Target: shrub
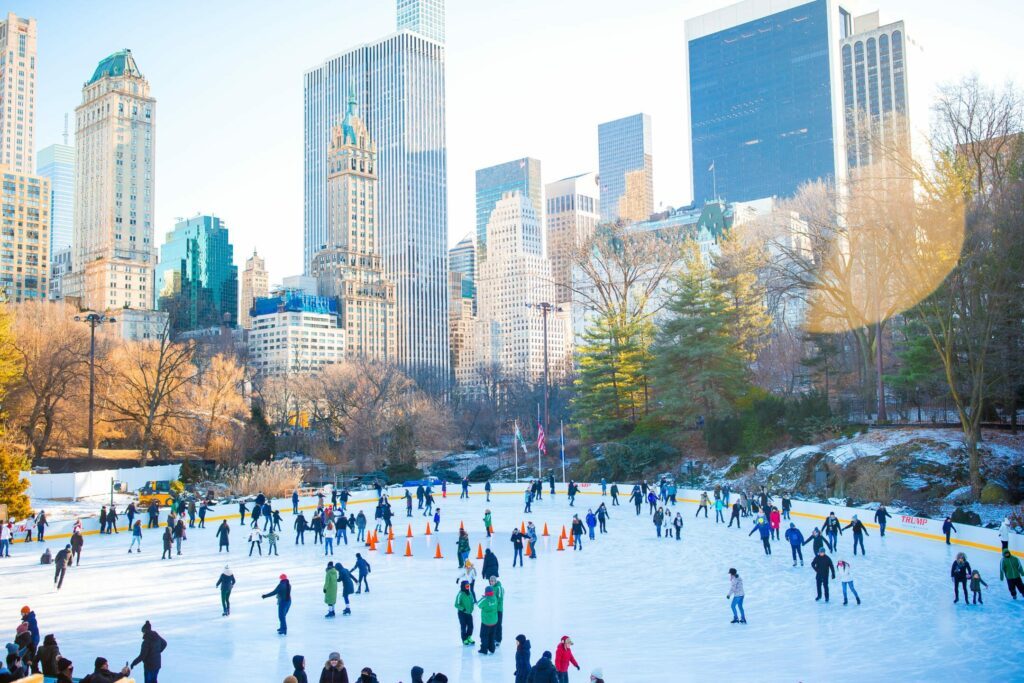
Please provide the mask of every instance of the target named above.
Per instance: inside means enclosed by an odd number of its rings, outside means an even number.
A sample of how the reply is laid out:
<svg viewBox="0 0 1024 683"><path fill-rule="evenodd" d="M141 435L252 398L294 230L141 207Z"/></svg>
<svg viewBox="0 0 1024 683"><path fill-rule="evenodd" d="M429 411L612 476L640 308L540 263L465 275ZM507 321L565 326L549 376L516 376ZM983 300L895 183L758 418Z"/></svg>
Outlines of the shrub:
<svg viewBox="0 0 1024 683"><path fill-rule="evenodd" d="M247 463L235 468L219 470L219 479L234 493L240 495L250 495L262 492L271 497L282 497L290 494L302 481L303 469L301 465L286 460L257 463Z"/></svg>
<svg viewBox="0 0 1024 683"><path fill-rule="evenodd" d="M988 482L981 491L980 502L987 504L996 504L1007 503L1009 500L1008 491L1002 486L994 482Z"/></svg>
<svg viewBox="0 0 1024 683"><path fill-rule="evenodd" d="M961 507L957 507L953 512L951 516L951 521L955 524L964 524L976 526L981 526L982 522L979 514L971 510L966 510Z"/></svg>
<svg viewBox="0 0 1024 683"><path fill-rule="evenodd" d="M472 482L483 482L487 480L492 476L493 472L488 466L482 464L475 467L469 474L467 478Z"/></svg>

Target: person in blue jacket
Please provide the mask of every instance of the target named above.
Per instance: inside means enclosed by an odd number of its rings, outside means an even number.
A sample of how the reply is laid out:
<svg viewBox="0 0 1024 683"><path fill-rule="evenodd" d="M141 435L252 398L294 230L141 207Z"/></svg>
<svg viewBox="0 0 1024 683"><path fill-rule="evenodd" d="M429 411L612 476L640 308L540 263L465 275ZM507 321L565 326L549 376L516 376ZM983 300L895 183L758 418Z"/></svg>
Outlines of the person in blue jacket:
<svg viewBox="0 0 1024 683"><path fill-rule="evenodd" d="M794 523L791 522L785 534L785 539L790 542L794 568L797 564L798 559L802 567L804 563L802 555L802 546L805 542L804 536L800 530L796 528Z"/></svg>
<svg viewBox="0 0 1024 683"><path fill-rule="evenodd" d="M357 593L361 593L364 584L366 588L366 592L370 592L367 577L371 570L369 563L362 557L361 553L356 553L356 563L350 571L357 577Z"/></svg>
<svg viewBox="0 0 1024 683"><path fill-rule="evenodd" d="M515 683L528 683L529 676L531 667L530 662L530 652L531 648L530 641L526 638L524 634L518 634L515 639L517 642L517 648L515 654Z"/></svg>
<svg viewBox="0 0 1024 683"><path fill-rule="evenodd" d="M144 677L144 683L157 683L159 671L161 667L161 653L166 649L167 643L159 634L152 629L150 622L146 621L142 627L143 639L139 654L132 662L130 667L135 667L138 663L143 663Z"/></svg>
<svg viewBox="0 0 1024 683"><path fill-rule="evenodd" d="M944 520L942 527L942 530L945 537L945 541L946 545L951 545L950 538L951 532L955 532L957 531L951 520L951 518L947 516Z"/></svg>
<svg viewBox="0 0 1024 683"><path fill-rule="evenodd" d="M276 597L278 610L279 625L278 634L283 635L287 635L287 627L286 616L291 606L291 586L286 574L281 574L279 578L279 582L275 589L271 592L260 596L264 599L271 597Z"/></svg>
<svg viewBox="0 0 1024 683"><path fill-rule="evenodd" d="M771 555L770 536L771 528L766 518L759 516L756 521L754 527L748 535L748 536L752 535L756 532L760 532L760 537L762 541L766 555Z"/></svg>
<svg viewBox="0 0 1024 683"><path fill-rule="evenodd" d="M876 511L874 516L874 520L879 526L880 532L880 536L884 537L887 523L887 519L893 517L886 509L885 505L881 505Z"/></svg>
<svg viewBox="0 0 1024 683"><path fill-rule="evenodd" d="M295 489L292 494L291 498L293 511L293 514L298 514L298 509L299 497L297 489Z"/></svg>
<svg viewBox="0 0 1024 683"><path fill-rule="evenodd" d="M588 528L589 538L594 541L595 538L595 528L597 525L597 519L591 508L588 512L585 518L586 524Z"/></svg>

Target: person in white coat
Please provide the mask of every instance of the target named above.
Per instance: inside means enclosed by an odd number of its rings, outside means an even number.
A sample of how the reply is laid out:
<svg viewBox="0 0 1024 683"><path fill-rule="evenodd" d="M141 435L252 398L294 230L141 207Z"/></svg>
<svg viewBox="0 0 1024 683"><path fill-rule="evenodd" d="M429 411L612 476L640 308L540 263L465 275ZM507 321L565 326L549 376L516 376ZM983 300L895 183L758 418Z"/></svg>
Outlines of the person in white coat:
<svg viewBox="0 0 1024 683"><path fill-rule="evenodd" d="M998 533L1001 543L1001 549L1005 550L1008 548L1011 529L1010 519L1007 516L1002 522L999 528Z"/></svg>
<svg viewBox="0 0 1024 683"><path fill-rule="evenodd" d="M729 574L730 588L726 598L731 600L731 607L734 617L731 623L739 623L746 624L745 614L743 604L745 594L742 580L735 568L730 568L728 574Z"/></svg>
<svg viewBox="0 0 1024 683"><path fill-rule="evenodd" d="M460 585L464 582L470 583L470 591L476 601L475 590L475 582L477 575L477 571L470 560L467 559L463 568L459 573L456 583Z"/></svg>
<svg viewBox="0 0 1024 683"><path fill-rule="evenodd" d="M252 556L254 549L258 551L260 556L262 556L262 534L258 527L253 527L248 539L250 543L250 551L249 556Z"/></svg>
<svg viewBox="0 0 1024 683"><path fill-rule="evenodd" d="M854 580L852 570L850 564L844 560L840 560L836 566L836 572L838 580L841 581L844 601L843 604L848 604L848 591L852 593L855 598L858 605L860 605L861 601L857 592L854 586Z"/></svg>

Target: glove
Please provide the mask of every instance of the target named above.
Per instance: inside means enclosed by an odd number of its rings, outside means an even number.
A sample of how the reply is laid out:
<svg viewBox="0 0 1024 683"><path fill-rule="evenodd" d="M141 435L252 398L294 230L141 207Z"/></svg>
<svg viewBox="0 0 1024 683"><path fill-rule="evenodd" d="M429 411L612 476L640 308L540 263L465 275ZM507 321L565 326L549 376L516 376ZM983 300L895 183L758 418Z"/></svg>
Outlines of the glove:
<svg viewBox="0 0 1024 683"><path fill-rule="evenodd" d="M578 664L576 666L575 664L575 668L577 669L578 672L580 670L580 666Z"/></svg>

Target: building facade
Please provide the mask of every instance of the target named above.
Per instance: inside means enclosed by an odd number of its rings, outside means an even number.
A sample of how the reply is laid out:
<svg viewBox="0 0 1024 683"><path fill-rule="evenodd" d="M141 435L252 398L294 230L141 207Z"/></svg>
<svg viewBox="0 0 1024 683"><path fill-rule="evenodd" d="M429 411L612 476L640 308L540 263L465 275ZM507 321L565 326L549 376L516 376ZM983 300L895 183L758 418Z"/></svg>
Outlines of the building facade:
<svg viewBox="0 0 1024 683"><path fill-rule="evenodd" d="M476 320L474 313L474 289L471 280L458 271L449 271L449 339L452 378L456 385L461 386L472 384L475 367L473 337Z"/></svg>
<svg viewBox="0 0 1024 683"><path fill-rule="evenodd" d="M638 113L621 119L599 124L598 130L600 197L600 213L602 221L611 222L622 220L628 222L646 220L654 211L652 143L651 120L649 114Z"/></svg>
<svg viewBox="0 0 1024 683"><path fill-rule="evenodd" d="M73 239L73 276L65 279L65 289L72 283L84 307L94 310L129 308L148 310L154 306L154 269L156 260L153 220L155 157L155 99L151 97L149 84L140 71L130 50L121 50L102 60L84 87L82 102L76 109L76 157L74 234Z"/></svg>
<svg viewBox="0 0 1024 683"><path fill-rule="evenodd" d="M246 261L241 280L241 290L238 316L240 328L251 329L250 311L257 298L266 298L269 294L269 281L264 259L254 250L253 254Z"/></svg>
<svg viewBox="0 0 1024 683"><path fill-rule="evenodd" d="M73 237L74 215L75 161L75 147L65 144L54 144L40 150L37 156L37 174L50 180L51 201L50 256L71 247Z"/></svg>
<svg viewBox="0 0 1024 683"><path fill-rule="evenodd" d="M459 273L467 279L470 283L474 282L476 267L475 249L472 234L468 234L453 247L448 251L449 259L449 272L455 272Z"/></svg>
<svg viewBox="0 0 1024 683"><path fill-rule="evenodd" d="M50 222L50 186L47 178L14 171L11 167L0 165L2 212L2 221L0 225L0 287L9 301L15 302L48 298L50 268L49 264Z"/></svg>
<svg viewBox="0 0 1024 683"><path fill-rule="evenodd" d="M601 219L598 179L594 173L586 173L547 184L545 188L547 211L547 253L550 261L555 288L554 302L572 302L573 273L575 260L579 249L592 235Z"/></svg>
<svg viewBox="0 0 1024 683"><path fill-rule="evenodd" d="M0 165L5 165L17 174L31 174L34 170L35 140L36 60L37 27L35 19L19 17L12 13L7 13L6 18L0 22Z"/></svg>
<svg viewBox="0 0 1024 683"><path fill-rule="evenodd" d="M512 192L517 192L529 200L535 215L543 226L544 219L543 188L541 176L541 164L539 160L527 157L503 163L476 171L476 206L477 228L476 232L477 268L487 256L487 232L492 213L505 194Z"/></svg>
<svg viewBox="0 0 1024 683"><path fill-rule="evenodd" d="M533 384L541 383L544 376L545 332L544 317L537 304L553 302L555 290L552 280L551 265L543 251L540 219L529 196L516 192L507 192L495 205L487 229L487 257L479 264L477 285L478 313L473 335L474 369L491 372L490 368L499 368L503 377ZM554 380L564 375L564 326L548 318L547 346L550 378ZM468 372L472 384L479 379L480 373Z"/></svg>
<svg viewBox="0 0 1024 683"><path fill-rule="evenodd" d="M445 42L445 21L444 0L397 0L397 27L399 31L409 30L441 43Z"/></svg>
<svg viewBox="0 0 1024 683"><path fill-rule="evenodd" d="M317 278L318 294L336 298L341 325L345 332L345 354L348 359L363 358L380 361L394 360L396 341L395 318L395 285L385 278L377 240L377 149L356 109L355 92L350 92L348 107L344 118L332 130L328 161L329 245L314 256L311 275Z"/></svg>
<svg viewBox="0 0 1024 683"><path fill-rule="evenodd" d="M233 250L225 223L216 216L199 215L180 221L167 234L160 251L160 262L155 272L158 294L158 309L169 314L172 335L187 331L219 326L235 327L238 305L238 273L233 261Z"/></svg>
<svg viewBox="0 0 1024 683"><path fill-rule="evenodd" d="M448 381L447 268L447 169L445 127L445 47L441 41L403 26L397 33L336 55L304 74L304 241L306 273L311 271L315 254L329 245L328 163L331 127L345 111L348 89L354 88L368 132L378 147L378 238L385 275L395 286L396 330L396 359L406 372L425 386L440 387ZM437 0L418 0L422 6L442 7Z"/></svg>
<svg viewBox="0 0 1024 683"><path fill-rule="evenodd" d="M63 281L72 271L71 247L68 246L55 252L51 252L50 261L50 269L49 298L53 300L60 300L64 298Z"/></svg>
<svg viewBox="0 0 1024 683"><path fill-rule="evenodd" d="M169 331L169 315L166 311L131 309L123 309L115 311L110 311L110 316L114 318L112 324L99 326L98 330L106 331L124 341L160 341Z"/></svg>
<svg viewBox="0 0 1024 683"><path fill-rule="evenodd" d="M257 299L253 305L251 316L252 327L248 335L249 365L261 375L277 375L301 372L313 372L328 364L344 361L344 330L340 327L336 302L333 298L313 296L295 290L281 290L270 297Z"/></svg>

